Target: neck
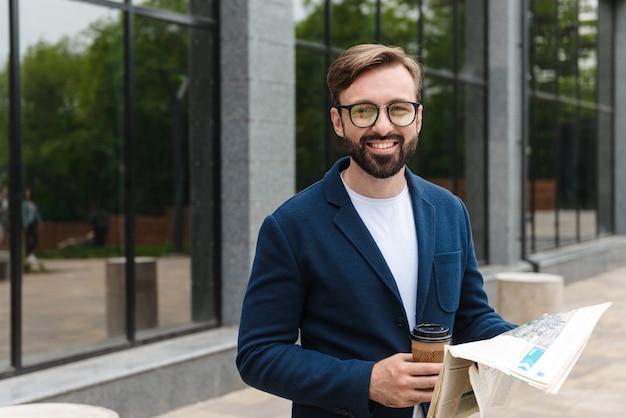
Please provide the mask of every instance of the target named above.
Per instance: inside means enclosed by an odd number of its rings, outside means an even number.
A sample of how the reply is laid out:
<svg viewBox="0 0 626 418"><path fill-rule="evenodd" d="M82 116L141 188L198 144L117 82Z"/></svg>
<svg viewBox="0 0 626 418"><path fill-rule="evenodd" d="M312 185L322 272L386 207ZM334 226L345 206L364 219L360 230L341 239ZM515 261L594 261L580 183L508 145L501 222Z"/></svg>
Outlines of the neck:
<svg viewBox="0 0 626 418"><path fill-rule="evenodd" d="M350 189L359 194L366 197L378 199L390 198L396 196L402 192L406 184L405 169L403 168L397 173L391 177L382 179L373 176L364 171L352 159L350 164L343 174L343 179Z"/></svg>

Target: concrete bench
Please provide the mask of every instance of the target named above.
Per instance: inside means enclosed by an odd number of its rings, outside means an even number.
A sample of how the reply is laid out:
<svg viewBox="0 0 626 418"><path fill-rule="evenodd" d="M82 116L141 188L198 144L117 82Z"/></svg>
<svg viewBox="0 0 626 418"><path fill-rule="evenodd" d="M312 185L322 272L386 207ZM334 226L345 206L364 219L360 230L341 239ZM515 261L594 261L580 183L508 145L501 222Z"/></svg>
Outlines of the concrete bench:
<svg viewBox="0 0 626 418"><path fill-rule="evenodd" d="M497 294L497 300L496 311L506 320L521 325L547 313L554 313L563 310L564 281L562 276L552 274L524 272L504 272L495 274Z"/></svg>
<svg viewBox="0 0 626 418"><path fill-rule="evenodd" d="M156 259L152 257L135 257L136 300L135 325L137 330L152 328L158 326L158 304L157 271ZM107 331L109 336L123 335L125 331L126 303L125 275L126 271L126 259L122 257L106 259L106 295L107 317Z"/></svg>

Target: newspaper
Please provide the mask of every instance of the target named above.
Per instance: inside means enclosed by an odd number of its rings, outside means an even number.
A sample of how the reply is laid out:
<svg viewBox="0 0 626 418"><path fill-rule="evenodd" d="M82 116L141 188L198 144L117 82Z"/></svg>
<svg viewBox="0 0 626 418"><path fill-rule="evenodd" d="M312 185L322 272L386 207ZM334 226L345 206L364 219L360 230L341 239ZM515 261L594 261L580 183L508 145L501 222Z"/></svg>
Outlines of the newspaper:
<svg viewBox="0 0 626 418"><path fill-rule="evenodd" d="M427 418L483 418L488 410L490 414L506 408L520 384L524 383L549 393L556 394L564 382L580 356L597 322L612 303L606 303L543 316L491 339L446 347L443 367L437 382Z"/></svg>

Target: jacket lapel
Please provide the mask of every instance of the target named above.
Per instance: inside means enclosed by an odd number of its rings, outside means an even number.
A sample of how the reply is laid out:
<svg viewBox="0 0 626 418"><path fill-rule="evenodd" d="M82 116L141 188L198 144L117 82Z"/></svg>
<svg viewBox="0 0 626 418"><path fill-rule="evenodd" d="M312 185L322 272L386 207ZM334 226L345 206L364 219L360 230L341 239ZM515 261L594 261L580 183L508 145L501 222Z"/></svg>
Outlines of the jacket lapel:
<svg viewBox="0 0 626 418"><path fill-rule="evenodd" d="M394 278L383 256L370 233L353 206L349 197L340 178L340 172L346 168L349 164L349 159L345 158L338 161L326 175L324 180L327 199L331 204L338 206L337 214L335 215L334 222L337 227L353 245L376 274L391 291L401 303L401 298Z"/></svg>
<svg viewBox="0 0 626 418"><path fill-rule="evenodd" d="M419 178L411 173L407 167L406 174L412 200L418 246L418 285L416 311L416 317L419 321L422 317L431 283L431 276L434 257L435 245L435 229L436 215L434 207L428 201L424 195L422 186Z"/></svg>

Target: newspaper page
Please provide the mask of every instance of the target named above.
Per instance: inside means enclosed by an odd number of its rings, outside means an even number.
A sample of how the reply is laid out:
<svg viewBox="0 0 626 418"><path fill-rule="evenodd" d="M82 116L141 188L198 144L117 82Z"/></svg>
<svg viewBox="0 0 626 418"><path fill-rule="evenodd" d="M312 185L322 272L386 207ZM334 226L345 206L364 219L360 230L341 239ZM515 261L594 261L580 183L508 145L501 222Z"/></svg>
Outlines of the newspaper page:
<svg viewBox="0 0 626 418"><path fill-rule="evenodd" d="M512 330L488 340L450 346L450 351L453 356L467 359L499 370L535 387L550 393L557 393L582 352L598 320L611 304L611 302L543 316Z"/></svg>
<svg viewBox="0 0 626 418"><path fill-rule="evenodd" d="M492 414L504 410L509 404L512 396L522 382L496 369L466 359L453 357L448 351L447 346L444 358L444 365L437 382L427 418L474 418L483 416L482 411L489 410Z"/></svg>
<svg viewBox="0 0 626 418"><path fill-rule="evenodd" d="M445 346L444 363L438 379L428 413L427 418L468 418L479 412L479 409L470 380L468 378L468 370L475 366L473 361L455 357L449 354L449 346Z"/></svg>
<svg viewBox="0 0 626 418"><path fill-rule="evenodd" d="M607 303L546 315L491 339L446 347L443 366L435 389L427 418L468 418L483 417L486 411L494 412L507 407L515 392L522 382L552 394L557 393L581 354L598 320L612 303Z"/></svg>
<svg viewBox="0 0 626 418"><path fill-rule="evenodd" d="M504 373L499 370L476 362L475 365L469 369L469 379L475 391L475 396L480 412L479 416L483 418L488 411L490 416L503 416L513 397L522 382L515 378Z"/></svg>

